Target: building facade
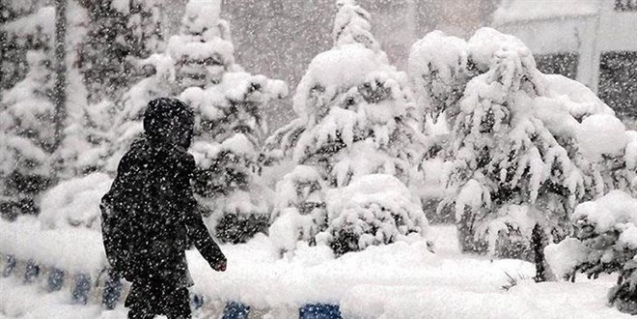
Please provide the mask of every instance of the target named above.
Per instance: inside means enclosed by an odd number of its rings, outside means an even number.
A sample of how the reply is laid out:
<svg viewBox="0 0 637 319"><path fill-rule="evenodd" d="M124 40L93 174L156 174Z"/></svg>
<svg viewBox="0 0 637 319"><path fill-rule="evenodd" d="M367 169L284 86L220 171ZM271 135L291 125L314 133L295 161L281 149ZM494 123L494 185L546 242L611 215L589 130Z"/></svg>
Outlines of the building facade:
<svg viewBox="0 0 637 319"><path fill-rule="evenodd" d="M561 74L574 79L586 85L597 94L622 117L637 119L637 0L580 0L544 1L504 0L494 14L494 27L502 32L512 34L520 38L533 51L538 67L542 72Z"/></svg>

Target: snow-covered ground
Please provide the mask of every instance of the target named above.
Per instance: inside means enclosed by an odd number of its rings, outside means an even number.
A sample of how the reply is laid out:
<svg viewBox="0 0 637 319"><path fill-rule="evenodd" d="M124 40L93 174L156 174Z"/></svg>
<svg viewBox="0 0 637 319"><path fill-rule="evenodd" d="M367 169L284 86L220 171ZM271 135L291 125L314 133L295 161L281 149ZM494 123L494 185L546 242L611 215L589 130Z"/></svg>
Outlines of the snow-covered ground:
<svg viewBox="0 0 637 319"><path fill-rule="evenodd" d="M202 318L216 318L226 301L235 301L250 305L253 312L250 318L298 318L298 308L307 303L338 303L344 318L616 318L632 318L606 305L606 292L614 284L615 276L605 276L593 282L579 277L576 283L556 282L537 284L533 282L534 268L532 264L516 260L490 260L483 257L459 254L454 227L433 226L429 235L437 250L436 254L429 253L425 242L406 243L402 242L385 246L371 247L359 253L351 253L334 260L330 249L323 247L299 247L293 256L279 258L275 247L266 236L258 236L247 244L222 246L229 260L227 273L217 273L211 270L197 252L190 252L188 256L195 285L192 291L205 296L206 304L196 313ZM56 293L46 293L43 281L25 285L21 279L12 276L0 279L0 318L124 318L127 310L120 304L115 310L105 311L94 301L85 306L72 304L68 288ZM506 290L502 286L510 286L510 277L517 279L517 284Z"/></svg>

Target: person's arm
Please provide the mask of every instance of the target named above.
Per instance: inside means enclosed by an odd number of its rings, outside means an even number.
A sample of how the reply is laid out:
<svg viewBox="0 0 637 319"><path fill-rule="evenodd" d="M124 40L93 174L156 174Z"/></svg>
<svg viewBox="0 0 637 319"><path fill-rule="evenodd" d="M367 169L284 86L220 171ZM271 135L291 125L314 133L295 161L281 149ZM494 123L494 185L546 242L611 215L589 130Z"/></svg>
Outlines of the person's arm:
<svg viewBox="0 0 637 319"><path fill-rule="evenodd" d="M204 223L197 204L190 182L190 178L194 172L195 168L194 158L189 153L186 157L184 170L188 173L188 177L181 184L179 189L184 191L180 196L184 203L184 221L186 228L188 237L213 269L217 271L225 271L227 262L226 258L218 246L214 241L209 233L207 228Z"/></svg>
<svg viewBox="0 0 637 319"><path fill-rule="evenodd" d="M208 262L213 269L217 271L225 271L227 262L225 255L222 252L219 247L214 241L210 235L203 221L198 209L194 209L189 213L187 215L186 222L186 226L189 238L194 244L201 254Z"/></svg>

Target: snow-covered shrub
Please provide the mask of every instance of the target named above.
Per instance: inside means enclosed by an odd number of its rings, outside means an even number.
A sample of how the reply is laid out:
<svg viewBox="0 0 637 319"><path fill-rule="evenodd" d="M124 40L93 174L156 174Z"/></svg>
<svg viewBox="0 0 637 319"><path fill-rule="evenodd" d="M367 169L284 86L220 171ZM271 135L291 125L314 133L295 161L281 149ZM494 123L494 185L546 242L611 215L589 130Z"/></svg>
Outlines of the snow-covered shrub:
<svg viewBox="0 0 637 319"><path fill-rule="evenodd" d="M41 208L41 212L39 218L43 226L49 229L75 227L82 227L96 230L100 230L100 213L99 204L102 196L109 190L112 180L107 174L101 173L94 173L89 175L68 180L61 182L43 194Z"/></svg>
<svg viewBox="0 0 637 319"><path fill-rule="evenodd" d="M380 174L364 175L346 187L330 190L327 200L327 205L329 225L325 231L317 235L317 240L322 241L329 245L337 256L352 251L362 250L371 245L389 244L398 241L404 240L412 234L418 239L424 233L428 224L418 200L413 200L412 194L402 182L392 175Z"/></svg>
<svg viewBox="0 0 637 319"><path fill-rule="evenodd" d="M371 32L368 13L353 1L337 1L339 9L335 20L334 33L334 47L330 50L319 54L313 59L298 86L293 101L293 107L298 118L276 132L266 141L267 147L279 156L291 157L297 165L311 166L328 188L342 188L369 174L387 174L397 176L403 183L410 183L414 178L415 164L420 158L425 140L417 128L417 121L413 117L414 105L406 74L397 70L389 62ZM323 229L323 220L310 229ZM319 197L325 198L327 189L321 188ZM282 210L274 214L285 216ZM325 225L330 225L332 220L328 219ZM287 195L277 193L278 197ZM304 188L301 184L295 188Z"/></svg>
<svg viewBox="0 0 637 319"><path fill-rule="evenodd" d="M548 246L545 250L548 262L555 274L562 278L575 280L575 273L581 272L595 278L601 273L610 273L617 272L619 276L617 285L611 289L608 296L610 304L614 304L621 311L637 315L637 199L621 191L612 191L606 195L596 200L582 203L577 206L571 220L573 231L571 236L559 243Z"/></svg>

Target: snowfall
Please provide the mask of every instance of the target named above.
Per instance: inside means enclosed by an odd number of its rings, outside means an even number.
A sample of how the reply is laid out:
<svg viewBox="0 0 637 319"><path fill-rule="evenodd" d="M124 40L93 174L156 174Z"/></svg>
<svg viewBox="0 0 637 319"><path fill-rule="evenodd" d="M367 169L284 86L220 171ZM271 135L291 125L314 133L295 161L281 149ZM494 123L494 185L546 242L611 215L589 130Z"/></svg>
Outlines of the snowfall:
<svg viewBox="0 0 637 319"><path fill-rule="evenodd" d="M297 118L281 129L279 152L297 163L284 175L262 179L277 182L276 189L247 192L239 191L229 197L227 211L269 211L261 207L276 208L270 235L259 233L245 243L220 245L228 261L226 272L215 272L195 249L186 253L194 286L190 288L195 318L222 318L228 304L250 307L250 318L277 319L299 318L302 307L337 307L343 319L470 318L635 318L608 304L608 291L618 283L618 273L603 274L593 281L579 274L573 282L559 279L536 284L536 265L523 260L501 259L461 252L456 225L429 224L410 189L395 174L412 171L402 163L411 149L430 143L414 136L408 147L389 141L395 136L409 135L411 128L398 118L408 119L414 93L420 96L417 102L432 103L435 95L448 96L458 77L468 83L462 100L450 107L475 135L465 137L462 129L451 132L441 121L438 128L424 123L427 138L436 139L436 135L454 134L474 145L504 145L507 151L531 150L508 168L518 167L517 180L527 168L531 171L528 183L531 202L535 202L542 184L554 178L573 194L580 194L585 173L595 177L596 200L575 207L575 195L568 199L576 210L570 220L601 237L599 247L589 247L574 238L549 246L546 251L552 272L560 279L582 261L613 261L614 249L637 248L637 199L627 193L637 185L637 132L624 126L611 109L582 84L559 75L544 75L537 69L529 49L519 39L483 27L468 41L433 31L415 45L409 61L409 75L393 67L370 31L369 14L351 1L342 0L335 24L335 47L314 57L291 100ZM80 152L78 163L105 161L99 172L62 182L43 195L39 217L22 216L11 222L0 219L0 318L125 318L128 314L123 302L131 283L123 283L123 292L114 309L107 309L102 300L108 268L100 228L99 200L109 188L116 156L143 127L139 122L118 119L111 147L119 149L102 160L93 151ZM174 35L168 43L170 55L154 55L143 61L157 67L156 74L135 85L124 98L127 102L123 117L137 119L153 90L162 92L162 75L174 82L176 58L221 56L226 69L222 76L213 68L205 75L220 82L204 90L184 82L180 95L205 121L216 122L232 100L266 105L266 100L288 96L285 83L246 73L234 62L232 42L221 34L226 22L218 19L219 7L202 7L193 0L184 22L211 24L203 42L188 34ZM313 235L316 245L297 239L296 228L306 229L313 215L301 215L295 204L315 200L312 186L303 200L297 198L298 184L322 181L317 167L310 167L303 157L323 148L340 136L349 151L333 155L337 188L325 190L325 203L331 219L328 231ZM410 223L385 229L399 241L376 245L369 233L359 243L361 250L337 257L324 238L347 219L367 214L365 202L405 214L399 219ZM213 159L226 150L255 163L258 153L243 132L221 142L203 139L191 149L200 166L209 169ZM43 55L32 52L27 56L34 67L28 78L2 101L19 115L31 105L34 113L45 105L22 97L39 86L37 65L45 66ZM459 185L455 208L459 218L466 207L476 210L490 206L490 191L477 176ZM531 220L529 210L517 204L501 210L507 219L488 219L496 226L511 222L528 238L538 220ZM453 163L438 157L422 164L426 179L440 184ZM18 126L11 128L7 145L31 159L46 158L41 151L29 153ZM619 190L606 191L601 171L582 172L585 168L606 169L608 158L613 160ZM492 135L483 134L481 116L495 112L499 115ZM471 147L453 150L461 167L472 158ZM77 301L78 278L88 278L86 300ZM602 245L611 229L621 233L611 248ZM468 80L468 55L481 73ZM250 196L271 197L269 205L252 205ZM441 198L443 191L426 183L424 191ZM62 285L52 290L51 278L64 273ZM17 114L15 122L0 112L5 123L25 123ZM244 89L265 88L252 96L236 87ZM416 92L411 92L408 77L415 79ZM582 153L570 159L569 146ZM540 10L528 14L542 18L548 14ZM354 132L374 132L360 140ZM323 100L337 103L326 112ZM516 15L500 12L501 19L513 19ZM47 8L48 21L53 23L54 12ZM576 12L587 15L589 6L583 6ZM504 167L499 174L504 182L508 174ZM17 166L12 159L0 168ZM299 140L287 146L290 135ZM31 130L43 126L34 120ZM564 148L556 140L570 141ZM509 112L513 121L502 121ZM491 231L493 242L499 231Z"/></svg>
<svg viewBox="0 0 637 319"><path fill-rule="evenodd" d="M574 282L557 282L535 283L532 278L536 274L534 265L525 261L508 259L492 260L486 257L460 254L455 226L430 226L429 234L435 253L431 252L425 240L370 247L362 252L346 254L336 260L328 246L310 247L301 242L294 254L280 258L278 250L266 235L258 235L246 244L220 246L228 258L228 270L222 273L213 272L197 251L188 251L190 270L195 283L190 292L203 297L204 305L194 312L198 318L220 318L226 303L234 301L251 307L251 318L299 318L299 308L306 304L337 304L344 318L631 318L606 304L606 293L616 282L616 275L602 275L598 280L588 280L582 275ZM18 261L28 256L73 272L91 273L97 277L105 262L100 233L79 228L62 232L54 230L42 231L38 221L29 219L11 223L0 221L0 246L5 254L12 253ZM47 292L46 268L42 270L40 276L28 284L23 283L24 273L19 264L14 273L0 279L0 315L5 318L125 318L127 310L120 301L114 310L105 310L100 304L99 289L93 289L87 305L73 303L69 284L65 284L59 292ZM7 257L3 256L1 270L6 268Z"/></svg>

